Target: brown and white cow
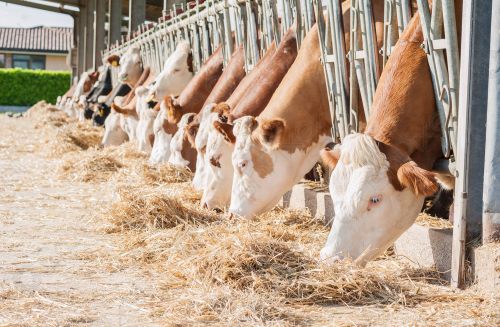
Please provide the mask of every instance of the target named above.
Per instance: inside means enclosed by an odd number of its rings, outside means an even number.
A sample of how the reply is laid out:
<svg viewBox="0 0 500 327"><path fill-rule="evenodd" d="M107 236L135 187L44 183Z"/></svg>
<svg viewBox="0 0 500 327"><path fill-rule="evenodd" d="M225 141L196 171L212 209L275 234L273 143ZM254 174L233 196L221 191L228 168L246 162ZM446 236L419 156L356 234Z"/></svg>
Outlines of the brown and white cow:
<svg viewBox="0 0 500 327"><path fill-rule="evenodd" d="M193 185L196 189L200 190L205 188L208 163L205 159L206 148L209 135L209 117L213 111L225 111L221 108L225 108L227 112L236 106L253 82L260 74L274 54L276 50L274 41L264 55L248 74L243 78L229 98L224 102L217 104L219 108L218 110L214 109L217 107L212 104L205 106L201 115L201 121L191 122L186 128L187 135L192 147L194 138L194 146L197 151L197 163L196 172L193 181Z"/></svg>
<svg viewBox="0 0 500 327"><path fill-rule="evenodd" d="M218 113L213 113L208 125L209 135L206 150L207 172L206 180L207 184L200 204L210 209L224 207L230 204L234 170L231 159L235 143L232 122L244 116L258 116L269 102L273 94L292 65L297 55L297 47L295 26L291 26L284 36L272 57L262 69L259 75L253 82L236 106L224 118L224 113L231 106L226 103L220 104L217 109Z"/></svg>
<svg viewBox="0 0 500 327"><path fill-rule="evenodd" d="M174 135L178 131L177 125L180 121L183 115L187 113L195 113L199 112L221 75L223 66L222 61L222 50L220 45L216 50L202 66L198 72L191 80L186 87L177 98L171 95L167 95L161 102L160 111L155 120L154 127L154 142L153 147L149 161L150 164L168 161L171 155L171 151L170 144Z"/></svg>
<svg viewBox="0 0 500 327"><path fill-rule="evenodd" d="M331 122L323 68L317 59L321 56L317 27L313 26L307 35L295 61L263 112L257 118L243 117L235 122L234 132L236 140L232 161L235 170L229 213L249 219L254 219L255 215L260 214L270 209L279 202L284 193L291 189L314 165L319 159L319 151L332 140L330 132ZM378 46L382 46L380 35L383 30L383 0L378 0L373 3ZM345 31L349 31L349 15L350 1L342 2L343 18ZM346 32L346 44L349 44L349 34Z"/></svg>
<svg viewBox="0 0 500 327"><path fill-rule="evenodd" d="M108 57L107 60L111 65L115 66L120 66L120 70L118 74L118 78L124 83L128 85L133 89L139 81L143 73L143 69L142 62L140 55L140 48L136 46L132 46L132 47L128 49L124 55L120 59L117 55ZM119 60L119 64L117 65L115 61Z"/></svg>
<svg viewBox="0 0 500 327"><path fill-rule="evenodd" d="M74 89L70 93L71 89L67 93L68 97L65 103L65 112L71 117L78 117L79 109L77 106L80 96L88 94L94 84L98 79L99 75L98 71L90 73L83 73L79 81L76 85Z"/></svg>
<svg viewBox="0 0 500 327"><path fill-rule="evenodd" d="M333 262L347 255L352 258L358 258L361 266L377 257L393 244L396 239L414 223L421 209L425 197L434 194L438 189L438 182L452 189L454 180L431 172L434 162L442 156L441 143L441 132L427 57L421 46L423 38L419 17L417 13L410 22L395 47L382 74L375 96L367 129L363 134L354 134L347 137L342 145L331 151L323 151L322 156L323 160L335 168L331 177L330 188L335 210L335 218L326 244L321 253L321 257L328 262ZM459 23L461 15L461 4L455 1L457 16Z"/></svg>
<svg viewBox="0 0 500 327"><path fill-rule="evenodd" d="M189 123L198 124L202 121L203 117L210 113L217 104L222 101L227 100L245 76L245 72L244 67L245 61L243 43L233 53L227 66L224 70L217 83L206 100L197 116L190 119ZM184 167L195 164L196 170L204 167L201 162L199 163L197 159L198 154L195 147L188 141L190 140L194 143L196 132L191 125L189 130L185 129L188 125L182 125L184 128L179 128L172 140L171 145L171 155L168 162ZM191 113L183 115L186 116L191 116ZM186 122L188 119L183 117Z"/></svg>

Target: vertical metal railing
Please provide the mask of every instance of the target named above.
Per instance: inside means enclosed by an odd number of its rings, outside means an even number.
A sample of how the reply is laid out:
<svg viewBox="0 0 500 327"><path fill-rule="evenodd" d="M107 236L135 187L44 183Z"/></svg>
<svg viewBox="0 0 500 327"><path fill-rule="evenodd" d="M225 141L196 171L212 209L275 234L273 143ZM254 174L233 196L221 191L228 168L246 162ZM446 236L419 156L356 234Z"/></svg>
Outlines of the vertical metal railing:
<svg viewBox="0 0 500 327"><path fill-rule="evenodd" d="M417 0L419 13L425 42L421 45L427 54L442 131L442 150L445 157L450 157L452 148L456 150L458 121L458 99L459 77L459 55L454 4L453 0L433 0L432 15L427 0ZM443 30L446 36L441 35Z"/></svg>

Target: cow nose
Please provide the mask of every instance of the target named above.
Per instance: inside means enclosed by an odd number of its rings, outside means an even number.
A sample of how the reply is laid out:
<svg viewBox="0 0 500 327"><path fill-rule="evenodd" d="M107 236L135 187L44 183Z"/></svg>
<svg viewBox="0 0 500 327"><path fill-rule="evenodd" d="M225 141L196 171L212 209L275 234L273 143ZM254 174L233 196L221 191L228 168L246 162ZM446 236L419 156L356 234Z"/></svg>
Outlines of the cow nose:
<svg viewBox="0 0 500 327"><path fill-rule="evenodd" d="M229 220L233 220L234 218L234 214L233 213L229 213L229 217L228 218Z"/></svg>

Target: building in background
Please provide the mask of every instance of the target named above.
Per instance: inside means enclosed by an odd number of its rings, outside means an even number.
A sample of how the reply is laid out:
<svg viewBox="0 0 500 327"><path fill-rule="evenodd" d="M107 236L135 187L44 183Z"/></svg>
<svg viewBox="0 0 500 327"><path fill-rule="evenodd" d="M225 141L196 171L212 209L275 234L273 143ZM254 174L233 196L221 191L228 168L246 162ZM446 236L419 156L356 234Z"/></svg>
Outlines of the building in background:
<svg viewBox="0 0 500 327"><path fill-rule="evenodd" d="M70 71L71 69L67 62L67 58L72 44L73 32L73 28L64 28L39 26L31 28L8 28L0 27L0 68L11 68L34 69L61 71Z"/></svg>

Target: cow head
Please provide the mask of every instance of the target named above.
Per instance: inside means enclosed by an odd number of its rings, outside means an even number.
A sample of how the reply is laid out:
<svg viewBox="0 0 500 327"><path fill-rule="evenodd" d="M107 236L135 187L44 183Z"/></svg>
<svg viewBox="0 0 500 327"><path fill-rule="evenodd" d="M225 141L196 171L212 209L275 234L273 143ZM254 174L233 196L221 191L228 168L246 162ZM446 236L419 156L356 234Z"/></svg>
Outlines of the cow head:
<svg viewBox="0 0 500 327"><path fill-rule="evenodd" d="M114 67L116 67L120 65L120 57L116 55L111 55L107 57L106 62L110 65Z"/></svg>
<svg viewBox="0 0 500 327"><path fill-rule="evenodd" d="M335 168L331 176L330 189L335 211L335 217L327 243L321 252L321 258L330 263L348 256L355 259L359 258L359 263L362 267L369 261L374 259L391 246L404 231L411 227L419 213L425 197L434 194L438 188L434 174L421 168L405 154L394 148L375 141L371 136L362 134L352 134L345 138L343 144L331 151L322 151L322 157L324 162Z"/></svg>
<svg viewBox="0 0 500 327"><path fill-rule="evenodd" d="M153 127L154 121L157 115L158 115L158 111L153 110L154 106L158 104L155 102L147 102L147 95L149 91L149 87L138 87L135 92L137 97L137 104L136 109L139 116L139 120L136 132L139 143L139 150L145 153L150 154L152 149L152 144L149 138L152 133L153 135Z"/></svg>
<svg viewBox="0 0 500 327"><path fill-rule="evenodd" d="M187 136L192 144L194 138L194 146L197 151L196 171L195 175L193 179L193 185L196 189L200 190L205 188L206 182L207 166L208 164L205 159L206 150L208 139L208 129L209 119L211 114L215 107L215 104L206 105L203 109L201 122L198 123L196 122L191 123L186 129Z"/></svg>
<svg viewBox="0 0 500 327"><path fill-rule="evenodd" d="M221 208L229 206L231 199L231 193L234 171L232 164L232 155L234 148L236 139L233 133L233 125L226 123L218 113L214 113L210 118L208 126L209 134L206 154L207 170L206 185L201 202L202 207L206 206L208 209Z"/></svg>
<svg viewBox="0 0 500 327"><path fill-rule="evenodd" d="M139 80L143 71L142 66L142 62L140 56L140 48L135 46L129 48L125 54L121 57L120 62L120 70L118 74L118 78L124 83L128 85L133 88Z"/></svg>
<svg viewBox="0 0 500 327"><path fill-rule="evenodd" d="M169 56L165 63L164 68L155 80L155 84L151 87L148 99L154 98L157 100L163 100L168 95L178 96L184 89L194 76L192 65L192 55L188 41L182 41L177 47L173 54Z"/></svg>
<svg viewBox="0 0 500 327"><path fill-rule="evenodd" d="M123 131L126 132L130 141L134 141L138 138L136 132L139 119L135 108L131 109L126 108L126 106L122 108L117 105L116 101L110 105L116 113L117 112L120 116L120 124Z"/></svg>
<svg viewBox="0 0 500 327"><path fill-rule="evenodd" d="M129 139L128 134L123 129L121 123L121 116L119 113L112 111L108 116L105 121L104 126L105 124L105 133L103 139L101 143L101 148L107 146L115 145L119 145Z"/></svg>
<svg viewBox="0 0 500 327"><path fill-rule="evenodd" d="M181 120L178 124L178 129L176 133L171 142L170 148L171 150L171 155L169 159L169 162L184 168L189 167L193 172L196 168L196 150L192 148L190 143L186 135L185 130L188 125L194 120L195 114L193 113L188 113L183 116Z"/></svg>
<svg viewBox="0 0 500 327"><path fill-rule="evenodd" d="M152 149L150 158L148 162L151 164L163 162L167 162L169 160L171 153L170 146L172 139L174 135L177 131L177 125L175 124L169 123L167 116L168 115L168 111L165 105L165 101L161 101L160 110L154 121L153 127L154 141Z"/></svg>
<svg viewBox="0 0 500 327"><path fill-rule="evenodd" d="M238 216L253 220L257 215L269 210L280 201L281 197L297 183L302 178L304 174L312 168L319 158L319 151L331 141L331 137L325 133L324 125L315 130L311 124L299 124L294 128L287 127L283 119L264 119L247 116L235 121L233 132L236 137L235 149L232 156L232 163L235 170L229 212Z"/></svg>

